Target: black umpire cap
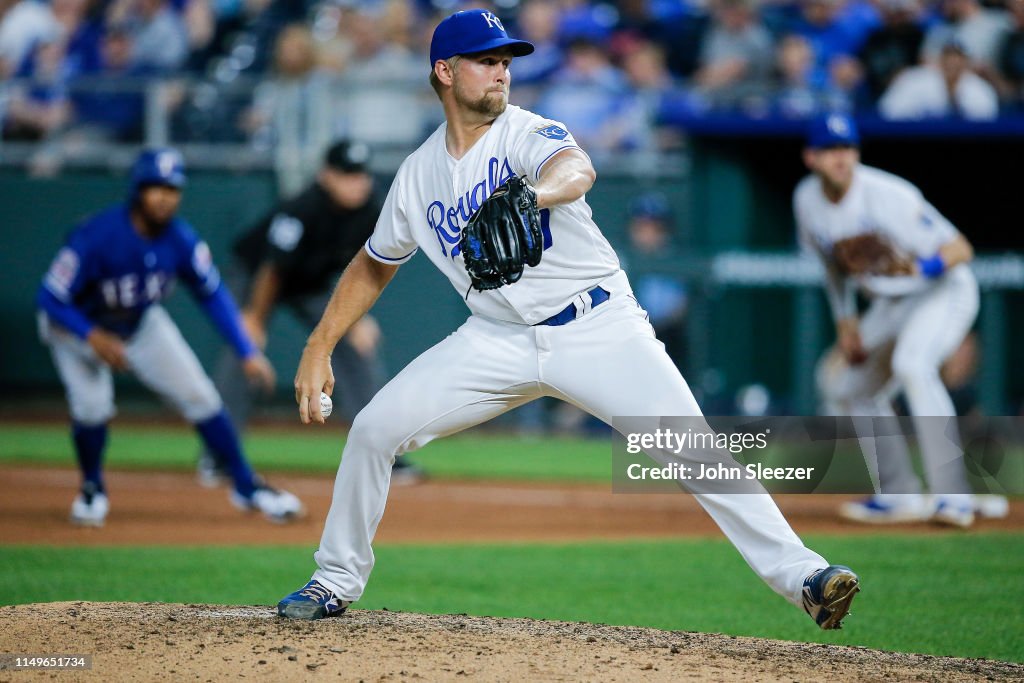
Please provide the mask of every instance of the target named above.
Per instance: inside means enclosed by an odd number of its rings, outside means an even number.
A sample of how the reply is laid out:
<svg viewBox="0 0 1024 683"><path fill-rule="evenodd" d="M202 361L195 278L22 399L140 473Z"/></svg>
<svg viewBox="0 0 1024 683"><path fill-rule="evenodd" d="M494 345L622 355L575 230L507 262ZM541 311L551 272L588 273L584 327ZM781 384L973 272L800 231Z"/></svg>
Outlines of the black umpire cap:
<svg viewBox="0 0 1024 683"><path fill-rule="evenodd" d="M324 160L325 166L337 171L345 173L354 173L369 172L369 164L371 156L370 148L365 143L340 140L330 146L326 153Z"/></svg>

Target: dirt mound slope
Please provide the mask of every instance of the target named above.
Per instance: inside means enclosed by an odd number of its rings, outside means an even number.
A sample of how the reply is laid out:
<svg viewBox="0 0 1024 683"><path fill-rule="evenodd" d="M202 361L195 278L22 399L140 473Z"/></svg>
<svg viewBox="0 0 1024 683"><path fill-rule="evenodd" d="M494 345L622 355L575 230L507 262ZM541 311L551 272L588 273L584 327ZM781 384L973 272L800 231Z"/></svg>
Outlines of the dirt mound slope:
<svg viewBox="0 0 1024 683"><path fill-rule="evenodd" d="M62 680L294 680L317 679L381 681L420 680L670 681L687 680L756 681L838 680L961 681L1024 679L1024 666L987 660L973 660L882 652L868 649L648 629L559 622L353 610L342 617L318 622L295 622L278 619L271 607L122 603L68 602L0 607L0 652L32 654L92 654L92 671L55 674ZM0 671L0 681L50 678L54 673Z"/></svg>

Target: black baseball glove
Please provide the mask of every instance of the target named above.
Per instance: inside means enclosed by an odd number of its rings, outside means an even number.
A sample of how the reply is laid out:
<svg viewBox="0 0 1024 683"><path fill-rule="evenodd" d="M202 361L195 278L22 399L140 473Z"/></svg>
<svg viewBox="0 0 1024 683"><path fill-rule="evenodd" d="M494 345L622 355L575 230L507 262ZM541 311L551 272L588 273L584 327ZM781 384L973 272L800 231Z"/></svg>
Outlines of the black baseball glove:
<svg viewBox="0 0 1024 683"><path fill-rule="evenodd" d="M533 267L539 264L543 249L543 238L536 194L524 178L514 176L493 191L462 230L460 248L473 288L479 291L495 289L518 281L527 265Z"/></svg>

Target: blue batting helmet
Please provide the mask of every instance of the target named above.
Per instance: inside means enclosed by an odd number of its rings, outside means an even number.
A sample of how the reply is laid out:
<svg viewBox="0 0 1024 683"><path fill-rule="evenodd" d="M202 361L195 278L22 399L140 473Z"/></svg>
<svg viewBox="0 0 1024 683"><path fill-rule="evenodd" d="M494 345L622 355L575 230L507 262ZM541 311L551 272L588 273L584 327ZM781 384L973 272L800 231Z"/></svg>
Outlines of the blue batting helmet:
<svg viewBox="0 0 1024 683"><path fill-rule="evenodd" d="M172 148L160 148L142 151L137 158L133 166L131 174L131 193L134 197L142 187L149 185L157 185L168 186L180 189L184 187L186 180L184 161L180 153Z"/></svg>

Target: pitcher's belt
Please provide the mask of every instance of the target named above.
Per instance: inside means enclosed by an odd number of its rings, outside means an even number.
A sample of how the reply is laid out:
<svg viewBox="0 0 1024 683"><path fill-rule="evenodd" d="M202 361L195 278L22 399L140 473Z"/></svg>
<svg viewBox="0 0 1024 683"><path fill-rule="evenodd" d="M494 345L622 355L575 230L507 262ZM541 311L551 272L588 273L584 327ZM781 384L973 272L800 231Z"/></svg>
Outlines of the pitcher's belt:
<svg viewBox="0 0 1024 683"><path fill-rule="evenodd" d="M583 316L588 312L609 300L611 294L599 285L577 296L573 303L569 304L565 309L543 321L535 325L559 326L564 325ZM586 300L589 296L589 306Z"/></svg>

